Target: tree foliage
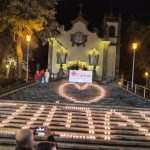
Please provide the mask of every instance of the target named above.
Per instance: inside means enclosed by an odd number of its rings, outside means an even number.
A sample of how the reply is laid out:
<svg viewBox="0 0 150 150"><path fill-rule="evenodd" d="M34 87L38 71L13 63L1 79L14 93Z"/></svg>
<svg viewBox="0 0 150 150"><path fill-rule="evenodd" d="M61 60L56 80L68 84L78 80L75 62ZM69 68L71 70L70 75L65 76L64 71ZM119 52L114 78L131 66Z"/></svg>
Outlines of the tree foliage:
<svg viewBox="0 0 150 150"><path fill-rule="evenodd" d="M130 46L132 41L133 43L133 40L137 40L139 43L140 44L137 50L136 55L136 66L143 70L149 70L150 72L150 41L149 43L150 39L150 24L141 23L137 21L133 21L129 23L127 30L127 35L129 44Z"/></svg>
<svg viewBox="0 0 150 150"><path fill-rule="evenodd" d="M51 7L51 3L52 2L47 0L43 2L42 0L12 0L14 1L10 1L9 4L7 2L6 9L2 11L0 16L1 30L2 31L9 27L10 28L12 33L17 35L21 37L26 35L28 34L32 35L33 32L37 31L41 31L43 30L45 25L47 24L49 19L52 19L54 22L54 17L55 13L54 9ZM53 7L56 2L54 1Z"/></svg>
<svg viewBox="0 0 150 150"><path fill-rule="evenodd" d="M12 56L15 54L13 48L13 40L11 39L13 39L9 31L10 30L6 30L0 33L0 65L2 63L2 59L9 55L13 55Z"/></svg>
<svg viewBox="0 0 150 150"><path fill-rule="evenodd" d="M3 33L8 30L9 33L10 31L11 36L16 44L16 53L18 60L18 76L21 77L22 65L23 54L22 49L22 40L25 39L26 35L38 36L39 39L39 37L43 40L44 40L49 36L51 36L53 31L57 29L58 25L57 21L55 19L55 5L57 4L57 0L12 0L0 0L0 6L1 10L0 17L0 32Z"/></svg>

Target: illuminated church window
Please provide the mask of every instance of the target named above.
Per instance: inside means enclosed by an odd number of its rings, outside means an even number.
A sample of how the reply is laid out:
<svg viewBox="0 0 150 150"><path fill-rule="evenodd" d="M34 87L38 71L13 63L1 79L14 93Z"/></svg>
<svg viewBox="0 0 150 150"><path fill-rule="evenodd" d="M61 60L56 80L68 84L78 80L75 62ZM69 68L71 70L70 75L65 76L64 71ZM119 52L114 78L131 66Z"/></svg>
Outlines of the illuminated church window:
<svg viewBox="0 0 150 150"><path fill-rule="evenodd" d="M61 47L61 48L57 50L57 64L66 64L67 52L67 50L65 48Z"/></svg>
<svg viewBox="0 0 150 150"><path fill-rule="evenodd" d="M89 65L96 66L98 65L99 53L98 52L95 48L89 52Z"/></svg>

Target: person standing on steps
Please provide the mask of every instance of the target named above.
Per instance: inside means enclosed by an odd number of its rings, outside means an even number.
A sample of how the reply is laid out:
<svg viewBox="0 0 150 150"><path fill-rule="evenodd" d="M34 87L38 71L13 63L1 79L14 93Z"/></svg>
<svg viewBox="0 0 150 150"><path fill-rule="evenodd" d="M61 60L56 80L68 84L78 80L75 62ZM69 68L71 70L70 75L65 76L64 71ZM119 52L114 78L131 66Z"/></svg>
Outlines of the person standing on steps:
<svg viewBox="0 0 150 150"><path fill-rule="evenodd" d="M45 79L44 75L45 75L44 69L43 68L40 72L40 83L43 84L45 83Z"/></svg>
<svg viewBox="0 0 150 150"><path fill-rule="evenodd" d="M49 79L50 75L48 70L47 68L44 76L45 76L45 82L48 83L49 81Z"/></svg>
<svg viewBox="0 0 150 150"><path fill-rule="evenodd" d="M40 72L40 78L44 77L45 71L44 73L44 69L43 68Z"/></svg>
<svg viewBox="0 0 150 150"><path fill-rule="evenodd" d="M40 74L38 70L37 70L35 75L34 78L35 81L39 81L40 79Z"/></svg>

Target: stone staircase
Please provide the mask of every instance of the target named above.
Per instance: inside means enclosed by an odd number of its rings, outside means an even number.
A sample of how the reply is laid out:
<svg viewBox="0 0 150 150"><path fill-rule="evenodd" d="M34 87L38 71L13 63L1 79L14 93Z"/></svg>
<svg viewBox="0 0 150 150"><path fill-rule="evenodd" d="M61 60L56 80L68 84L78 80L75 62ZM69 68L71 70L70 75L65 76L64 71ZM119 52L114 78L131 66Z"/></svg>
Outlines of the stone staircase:
<svg viewBox="0 0 150 150"><path fill-rule="evenodd" d="M58 88L62 83L66 82L66 80L62 80L58 82L51 82L50 84L40 85L42 84L37 84L32 86L4 96L0 96L0 99L7 100L12 100L23 101L21 100L27 101L31 101L35 102L39 101L46 102L55 103L56 99L57 100L61 103L69 103L71 104L73 102L68 101L64 98L58 94ZM134 95L131 93L122 89L115 84L109 83L111 84L102 85L100 84L98 85L105 89L106 93L106 96L102 99L96 103L91 103L91 105L103 105L108 106L106 105L114 106L131 107L129 106L145 108L150 108L150 101L145 100L141 98L138 96ZM85 100L87 100L83 97L87 95L82 95L80 91L76 92L73 91L74 96L78 97Z"/></svg>
<svg viewBox="0 0 150 150"><path fill-rule="evenodd" d="M55 134L55 138L58 144L59 150L98 150L102 149L123 150L146 150L150 149L150 108L141 108L129 107L113 105L99 105L101 104L94 105L68 104L63 103L63 104L58 101L54 103L23 101L9 101L1 100L0 103L0 150L13 150L15 146L14 136L17 131L22 128L29 128L40 127L46 124ZM37 143L44 139L41 137L35 137Z"/></svg>

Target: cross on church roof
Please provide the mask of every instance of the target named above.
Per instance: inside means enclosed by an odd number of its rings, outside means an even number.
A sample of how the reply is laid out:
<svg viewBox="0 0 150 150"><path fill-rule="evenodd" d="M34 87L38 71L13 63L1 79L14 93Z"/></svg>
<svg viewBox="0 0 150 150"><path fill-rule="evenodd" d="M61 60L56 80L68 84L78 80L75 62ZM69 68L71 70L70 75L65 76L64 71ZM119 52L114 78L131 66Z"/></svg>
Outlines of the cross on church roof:
<svg viewBox="0 0 150 150"><path fill-rule="evenodd" d="M80 10L79 15L83 14L82 13L82 9L84 5L81 3L79 5Z"/></svg>

